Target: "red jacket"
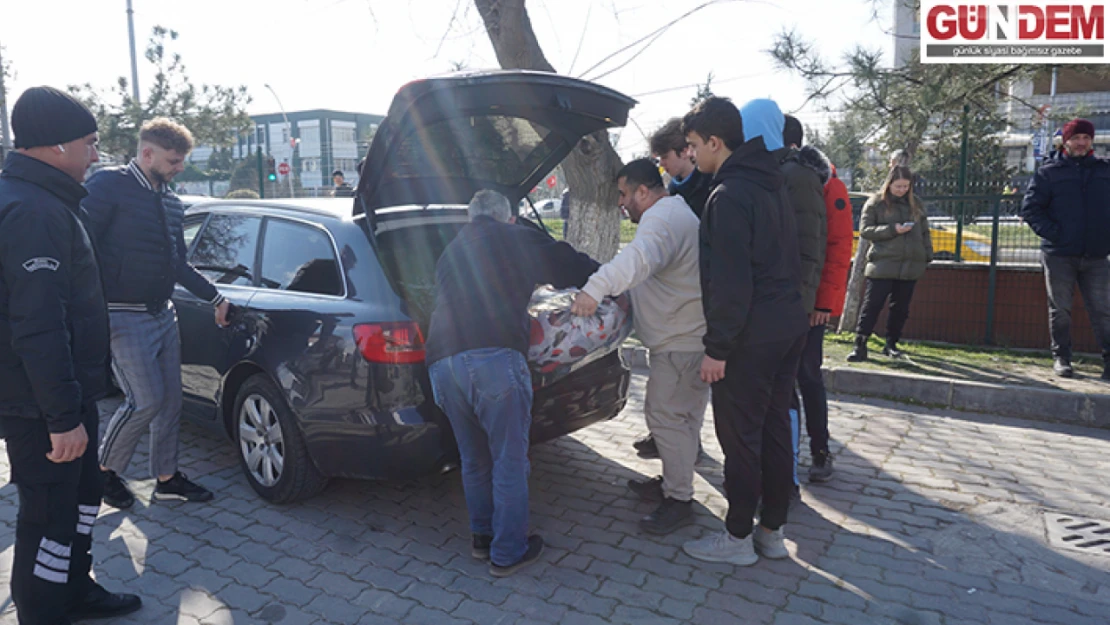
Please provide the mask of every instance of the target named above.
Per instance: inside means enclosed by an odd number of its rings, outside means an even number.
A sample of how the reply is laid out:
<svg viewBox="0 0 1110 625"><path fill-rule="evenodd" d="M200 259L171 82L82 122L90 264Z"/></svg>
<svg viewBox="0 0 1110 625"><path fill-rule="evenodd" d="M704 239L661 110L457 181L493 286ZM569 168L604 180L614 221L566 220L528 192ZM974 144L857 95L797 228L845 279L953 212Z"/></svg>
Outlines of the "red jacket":
<svg viewBox="0 0 1110 625"><path fill-rule="evenodd" d="M843 312L854 237L852 212L848 190L842 181L837 177L834 165L831 176L826 183L824 189L827 223L827 239L825 260L823 266L821 281L817 293L815 309L830 312L833 317L839 317Z"/></svg>

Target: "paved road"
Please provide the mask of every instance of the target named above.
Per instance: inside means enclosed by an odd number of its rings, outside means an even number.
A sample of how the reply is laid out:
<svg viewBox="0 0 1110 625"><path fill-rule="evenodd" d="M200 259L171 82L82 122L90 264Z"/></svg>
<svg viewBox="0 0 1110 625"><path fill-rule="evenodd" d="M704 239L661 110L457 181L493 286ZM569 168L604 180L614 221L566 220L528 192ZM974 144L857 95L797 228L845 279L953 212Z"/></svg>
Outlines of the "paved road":
<svg viewBox="0 0 1110 625"><path fill-rule="evenodd" d="M833 405L832 421L839 478L828 485L808 487L786 530L795 557L745 568L697 563L680 551L682 541L719 528L723 505L719 449L708 420L703 441L713 460L698 469L697 498L701 505L699 524L660 540L637 533L636 520L650 509L627 496L625 479L658 471L658 462L636 459L629 444L644 433L641 412L644 377L636 375L630 407L619 419L533 449L533 522L551 545L541 564L513 578L495 581L470 557L462 493L457 474L403 483L335 482L323 495L299 505L275 508L260 501L241 479L232 446L212 433L187 424L183 439L185 471L219 494L211 505L149 504L151 482L138 482L140 502L127 514L105 507L95 529L96 570L107 587L141 593L147 607L121 624L337 624L663 623L886 624L1104 624L1110 607L1110 556L1052 547L1046 539L1045 510L1110 521L1110 436L1108 432L920 410L843 398ZM7 593L16 493L9 483L0 488L1 624L15 623Z"/></svg>

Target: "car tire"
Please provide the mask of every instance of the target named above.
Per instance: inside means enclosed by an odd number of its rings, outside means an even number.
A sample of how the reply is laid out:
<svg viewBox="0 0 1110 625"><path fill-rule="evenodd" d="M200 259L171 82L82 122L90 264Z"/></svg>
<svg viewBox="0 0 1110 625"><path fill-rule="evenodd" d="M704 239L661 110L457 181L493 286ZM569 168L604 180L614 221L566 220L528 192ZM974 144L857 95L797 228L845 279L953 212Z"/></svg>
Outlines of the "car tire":
<svg viewBox="0 0 1110 625"><path fill-rule="evenodd" d="M955 255L951 252L946 251L942 251L934 254L933 260L940 261L955 261Z"/></svg>
<svg viewBox="0 0 1110 625"><path fill-rule="evenodd" d="M237 393L233 415L232 430L241 468L252 488L264 499L273 503L289 503L305 499L321 491L327 484L327 480L314 465L295 417L277 386L266 375L256 374L246 380Z"/></svg>

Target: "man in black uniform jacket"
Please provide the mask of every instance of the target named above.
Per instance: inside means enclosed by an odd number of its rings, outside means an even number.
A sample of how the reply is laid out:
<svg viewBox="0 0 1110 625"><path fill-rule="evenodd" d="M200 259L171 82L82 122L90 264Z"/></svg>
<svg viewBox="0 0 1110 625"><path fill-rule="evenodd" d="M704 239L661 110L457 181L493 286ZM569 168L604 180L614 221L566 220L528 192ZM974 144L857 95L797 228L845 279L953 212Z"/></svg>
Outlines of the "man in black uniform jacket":
<svg viewBox="0 0 1110 625"><path fill-rule="evenodd" d="M109 593L90 578L92 529L100 507L101 489L96 450L98 420L96 402L108 389L109 336L107 311L92 245L81 220L80 200L86 195L81 183L90 164L98 160L96 119L74 98L52 88L38 87L27 90L14 105L12 117L16 151L8 155L0 179L0 426L20 500L10 589L20 625L65 625L78 618L119 616L137 610L142 604L138 596Z"/></svg>

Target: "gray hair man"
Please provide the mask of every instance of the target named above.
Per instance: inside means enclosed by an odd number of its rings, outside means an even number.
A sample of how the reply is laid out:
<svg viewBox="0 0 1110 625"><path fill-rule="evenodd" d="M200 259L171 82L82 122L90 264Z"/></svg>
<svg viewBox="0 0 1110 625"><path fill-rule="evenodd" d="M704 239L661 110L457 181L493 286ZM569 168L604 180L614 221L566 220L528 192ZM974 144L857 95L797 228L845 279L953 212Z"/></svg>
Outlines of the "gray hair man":
<svg viewBox="0 0 1110 625"><path fill-rule="evenodd" d="M476 192L468 207L470 219L444 251L436 267L436 300L427 337L426 355L435 401L449 418L460 450L464 488L472 533L472 554L477 558L490 560L490 574L502 578L537 560L543 549L542 537L529 534L528 455L533 389L526 356L530 344L526 309L536 284L551 284L559 288L582 286L599 265L587 256L533 228L516 224L508 198L489 190Z"/></svg>

